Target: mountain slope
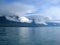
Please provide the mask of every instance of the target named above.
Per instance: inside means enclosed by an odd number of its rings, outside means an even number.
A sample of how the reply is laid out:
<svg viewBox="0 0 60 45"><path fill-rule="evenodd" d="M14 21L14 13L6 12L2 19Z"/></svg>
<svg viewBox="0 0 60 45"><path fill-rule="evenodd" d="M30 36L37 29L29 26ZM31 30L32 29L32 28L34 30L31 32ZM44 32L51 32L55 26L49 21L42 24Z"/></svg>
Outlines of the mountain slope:
<svg viewBox="0 0 60 45"><path fill-rule="evenodd" d="M17 26L24 27L32 27L41 26L45 26L42 24L38 25L40 24L35 24L34 20L32 23L20 22L13 21L9 20L7 20L5 16L1 16L3 17L0 17L0 27L3 27L1 26L6 27L19 27Z"/></svg>
<svg viewBox="0 0 60 45"><path fill-rule="evenodd" d="M46 22L46 24L42 24L44 23L39 24L35 23L35 21L36 20L32 19L34 21L30 22L32 23L20 22L9 20L4 16L3 16L1 17L0 18L0 27L40 27L53 26L60 26L60 23L52 22ZM18 20L18 19L17 18L17 20Z"/></svg>

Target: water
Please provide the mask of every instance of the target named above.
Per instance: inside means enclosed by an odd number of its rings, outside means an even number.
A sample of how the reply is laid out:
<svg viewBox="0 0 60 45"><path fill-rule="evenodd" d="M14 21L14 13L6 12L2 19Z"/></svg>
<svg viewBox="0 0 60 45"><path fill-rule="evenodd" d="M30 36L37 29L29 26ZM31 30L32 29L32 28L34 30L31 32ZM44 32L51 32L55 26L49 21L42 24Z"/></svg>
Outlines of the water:
<svg viewBox="0 0 60 45"><path fill-rule="evenodd" d="M60 45L60 27L0 27L0 45Z"/></svg>

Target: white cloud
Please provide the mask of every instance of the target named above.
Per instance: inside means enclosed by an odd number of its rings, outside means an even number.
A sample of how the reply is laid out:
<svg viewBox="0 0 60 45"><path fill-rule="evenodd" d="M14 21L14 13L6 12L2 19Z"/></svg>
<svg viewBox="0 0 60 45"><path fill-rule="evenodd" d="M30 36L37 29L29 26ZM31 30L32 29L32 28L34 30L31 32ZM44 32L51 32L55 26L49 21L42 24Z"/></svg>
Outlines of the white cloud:
<svg viewBox="0 0 60 45"><path fill-rule="evenodd" d="M31 5L24 4L19 2L16 2L8 4L2 5L4 4L0 5L0 14L3 15L15 15L22 16L27 14L25 13L31 13L35 11L35 7Z"/></svg>
<svg viewBox="0 0 60 45"><path fill-rule="evenodd" d="M39 7L37 8L42 9L38 11L40 11L38 14L36 13L32 15L40 15L52 17L54 19L60 19L60 7L58 6L56 6L56 4L60 4L60 0L26 0L22 1L25 3L26 2L27 3L29 3L34 2L31 4L35 4ZM14 15L23 16L27 14L25 13L31 13L35 11L36 9L33 5L29 5L18 2L13 2L15 3L12 3L4 5L0 5L0 15ZM52 4L54 4L54 8L53 5ZM38 3L39 4L37 4L37 3ZM41 12L41 13L40 14L40 12ZM25 2L24 2L24 1L25 1Z"/></svg>
<svg viewBox="0 0 60 45"><path fill-rule="evenodd" d="M21 17L19 18L20 22L32 23L31 22L33 21L25 17Z"/></svg>
<svg viewBox="0 0 60 45"><path fill-rule="evenodd" d="M40 15L47 16L52 18L52 20L60 20L60 7L53 6L44 10L43 11L42 13L38 13L38 15Z"/></svg>

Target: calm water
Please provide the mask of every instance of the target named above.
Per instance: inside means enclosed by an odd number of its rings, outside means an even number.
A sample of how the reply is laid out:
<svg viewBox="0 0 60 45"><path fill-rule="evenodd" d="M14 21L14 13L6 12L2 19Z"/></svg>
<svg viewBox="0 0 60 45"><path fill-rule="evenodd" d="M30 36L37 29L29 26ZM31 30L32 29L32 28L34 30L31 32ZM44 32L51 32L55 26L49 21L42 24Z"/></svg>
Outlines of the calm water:
<svg viewBox="0 0 60 45"><path fill-rule="evenodd" d="M60 45L60 27L0 27L0 45Z"/></svg>

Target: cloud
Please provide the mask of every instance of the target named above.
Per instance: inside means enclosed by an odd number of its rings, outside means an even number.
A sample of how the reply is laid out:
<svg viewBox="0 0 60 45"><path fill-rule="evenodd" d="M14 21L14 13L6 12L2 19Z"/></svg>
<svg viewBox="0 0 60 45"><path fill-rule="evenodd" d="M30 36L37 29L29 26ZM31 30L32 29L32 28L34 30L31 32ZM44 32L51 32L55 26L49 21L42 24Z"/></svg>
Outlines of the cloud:
<svg viewBox="0 0 60 45"><path fill-rule="evenodd" d="M1 4L0 7L0 15L8 15L12 16L13 15L22 16L28 14L26 13L31 13L35 11L35 7L31 5L24 4L19 2L12 2L14 3L5 4Z"/></svg>
<svg viewBox="0 0 60 45"><path fill-rule="evenodd" d="M22 22L30 23L33 21L26 17L21 17L19 18L20 22L24 23Z"/></svg>
<svg viewBox="0 0 60 45"><path fill-rule="evenodd" d="M60 20L60 7L51 7L43 11L44 12L40 14L42 15L49 16L53 19L51 20Z"/></svg>
<svg viewBox="0 0 60 45"><path fill-rule="evenodd" d="M43 15L44 16L52 17L53 19L60 19L60 13L59 12L60 12L60 6L59 6L60 5L60 0L18 0L19 2L13 2L9 4L2 4L2 5L0 5L0 15L17 15L17 16L24 16L24 15L27 15L27 13L33 13L32 15ZM20 3L20 2L23 2L23 3ZM35 9L38 8L38 10ZM29 5L30 3L31 5ZM35 13L33 13L34 11ZM26 3L24 4L24 3ZM37 7L35 8L35 7ZM36 12L35 11L36 11Z"/></svg>
<svg viewBox="0 0 60 45"><path fill-rule="evenodd" d="M26 16L27 18L33 21L34 18L34 22L37 24L41 24L48 25L45 23L51 21L52 18L48 16L40 15L29 15L31 16Z"/></svg>

